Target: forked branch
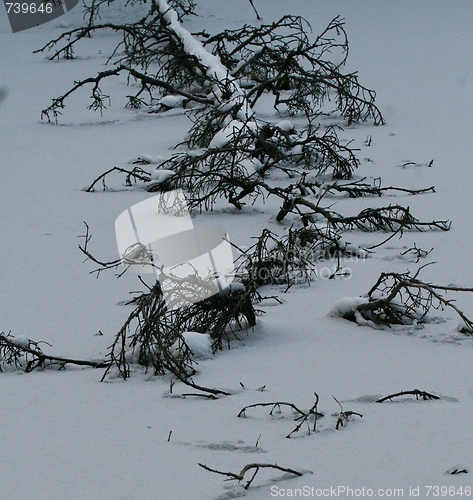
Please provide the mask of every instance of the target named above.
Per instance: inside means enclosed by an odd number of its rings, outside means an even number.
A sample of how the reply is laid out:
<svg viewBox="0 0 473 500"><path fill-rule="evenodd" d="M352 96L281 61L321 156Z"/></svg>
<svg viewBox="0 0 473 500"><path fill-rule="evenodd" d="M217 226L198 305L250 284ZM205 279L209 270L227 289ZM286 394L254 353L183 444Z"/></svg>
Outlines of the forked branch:
<svg viewBox="0 0 473 500"><path fill-rule="evenodd" d="M309 436L312 432L316 432L316 427L317 419L322 417L325 415L317 411L319 401L319 397L317 393L314 393L315 397L315 404L307 411L301 410L292 403L286 402L262 403L258 403L246 406L240 410L238 417L246 417L246 411L251 408L260 407L267 407L271 406L272 408L269 414L272 415L276 409L281 413L281 407L288 407L292 409L295 415L295 420L301 421L298 424L286 437L289 438L295 433L299 432L303 424L307 422L308 432ZM309 419L313 419L313 423L312 428L309 424Z"/></svg>
<svg viewBox="0 0 473 500"><path fill-rule="evenodd" d="M337 419L335 428L338 430L346 425L350 421L350 417L354 415L355 415L361 418L363 417L363 415L357 412L353 411L344 411L341 403L333 396L332 396L334 400L338 403L340 407L340 411L338 415L338 419Z"/></svg>
<svg viewBox="0 0 473 500"><path fill-rule="evenodd" d="M248 471L255 469L255 471L252 476L247 482L244 487L245 489L249 488L259 470L265 468L269 468L274 469L300 477L304 473L288 468L282 467L276 464L254 463L246 465L239 473L226 472L211 468L206 465L199 463L198 465L208 471L211 472L222 475L227 476L230 480L243 481L245 476Z"/></svg>

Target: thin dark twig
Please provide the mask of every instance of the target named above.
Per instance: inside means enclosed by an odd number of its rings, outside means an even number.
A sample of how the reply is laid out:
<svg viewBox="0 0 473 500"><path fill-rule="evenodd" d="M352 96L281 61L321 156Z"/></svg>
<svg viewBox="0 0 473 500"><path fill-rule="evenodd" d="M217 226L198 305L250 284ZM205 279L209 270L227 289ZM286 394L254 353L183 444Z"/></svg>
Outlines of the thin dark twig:
<svg viewBox="0 0 473 500"><path fill-rule="evenodd" d="M394 398L401 397L407 395L412 395L416 396L416 399L429 400L439 400L440 397L430 393L416 389L408 391L403 391L396 393L391 394L381 398L376 401L376 403L381 403L388 400L392 400Z"/></svg>
<svg viewBox="0 0 473 500"><path fill-rule="evenodd" d="M211 468L206 465L199 463L198 465L207 471L226 476L231 480L235 480L239 482L243 480L246 473L253 469L257 470L243 488L248 489L260 468L270 468L295 475L300 477L304 473L288 468L282 467L276 464L255 463L247 464L239 473L227 472Z"/></svg>

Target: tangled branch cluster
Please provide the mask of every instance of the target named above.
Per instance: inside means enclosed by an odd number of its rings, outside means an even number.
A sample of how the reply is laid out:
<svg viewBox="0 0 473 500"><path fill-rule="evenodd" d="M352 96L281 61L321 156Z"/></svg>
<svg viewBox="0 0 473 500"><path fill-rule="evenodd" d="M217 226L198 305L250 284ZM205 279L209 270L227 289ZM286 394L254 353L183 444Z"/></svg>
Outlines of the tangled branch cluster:
<svg viewBox="0 0 473 500"><path fill-rule="evenodd" d="M374 104L375 92L364 87L359 82L356 73L342 73L348 54L348 42L343 21L339 16L332 20L319 36L312 39L310 24L300 16L288 15L271 24L255 26L246 25L237 30L228 30L212 35L204 31L192 35L207 51L218 57L228 73L227 83L209 74L207 65L183 45L183 41L171 26L166 16L168 7L177 12L179 20L193 12L194 2L164 1L155 0L146 16L135 23L125 24L97 23L97 15L90 17L87 26L65 32L36 52L52 51L49 59L73 59L75 46L84 38L101 31L112 30L121 34L122 40L110 55L108 62L115 65L117 72L99 74L96 79L76 83L77 87L94 82L96 91L102 80L120 72L127 73L141 85L141 89L129 100L134 106L146 104L151 105L165 95L178 94L195 103L227 103L232 94L231 89L233 80L246 90L246 100L252 107L264 95L272 95L275 109L287 108L292 113L303 113L310 116L318 113L324 104L333 103L326 113L338 112L350 122L371 119L377 124L383 124L383 119L379 110ZM64 102L70 92L55 100L45 111L46 116L64 107ZM88 11L96 13L104 1L94 0ZM220 108L215 114L228 117L229 112ZM93 92L93 99L100 103L102 94ZM150 100L147 104L142 98L147 95ZM214 85L221 89L216 96ZM337 64L327 57L338 59Z"/></svg>
<svg viewBox="0 0 473 500"><path fill-rule="evenodd" d="M425 282L417 278L423 265L412 277L409 272L403 273L382 273L368 293L365 301L361 301L354 310L349 311L343 316L347 319L357 322L367 321L379 325L402 325L428 322L431 310L443 310L447 308L453 309L463 321L463 326L459 329L463 333L473 335L473 321L469 318L455 305L454 300L445 298L442 292L473 292L473 288L468 288L452 286L443 286Z"/></svg>
<svg viewBox="0 0 473 500"><path fill-rule="evenodd" d="M360 85L356 73L347 74L341 73L348 56L348 40L342 19L338 16L332 20L320 35L312 39L310 35L312 31L310 24L301 16L287 15L274 23L257 27L246 25L237 30L228 30L213 36L201 33L206 38L203 43L222 60L232 76L239 79L242 86L249 89L247 97L252 107L263 94L271 94L276 111L286 107L292 113L302 113L312 115L315 109L320 109L330 100L335 101L335 109L330 109L329 113L338 110L349 122L372 119L375 124L383 124L383 119L374 102L376 93ZM337 63L332 61L338 59Z"/></svg>
<svg viewBox="0 0 473 500"><path fill-rule="evenodd" d="M359 164L353 150L339 140L336 127L321 128L314 120L322 114L338 113L349 122L372 120L376 124L384 123L380 112L374 103L376 93L360 85L356 73L346 74L342 72L348 53L348 43L342 19L334 18L320 35L312 39L310 25L303 18L291 15L269 25L249 26L212 35L205 32L189 34L176 21L191 12L194 5L153 0L151 9L144 18L135 23L122 25L91 22L85 27L73 29L52 40L38 51L53 51L50 59L73 58L76 45L84 38L99 32L111 30L122 34L122 40L110 55L108 62L113 68L75 83L69 91L55 99L42 113L43 118L57 120L69 96L83 86L92 85L90 109L102 111L110 104L109 96L100 89L107 78L124 74L140 88L129 99L129 106L135 108L146 106L151 112L181 105L191 108L190 117L193 123L185 143L189 149L200 148L197 152L177 153L165 165L175 172L180 183L189 189L191 197L205 203L213 203L219 196L238 206L246 195L258 195L258 189L250 190L255 181L273 167L315 170L318 175L329 173L335 178L348 179ZM257 119L252 109L263 96L271 96L277 112L306 115L308 125L300 130L291 125L285 128ZM171 9L176 3L180 9L180 17ZM335 58L339 55L337 64L327 57ZM249 173L248 164L254 164Z"/></svg>
<svg viewBox="0 0 473 500"><path fill-rule="evenodd" d="M130 376L130 363L134 361L143 366L153 368L155 375L170 373L185 382L195 374L193 353L182 334L189 331L210 335L214 342L212 349L216 350L222 347L223 342L242 329L253 327L256 323L256 311L254 307L255 291L241 287L227 289L220 293L185 307L169 310L166 306L160 285L158 281L154 286L134 299L135 308L117 334L108 354L110 365L103 375L104 380L111 367L116 367L120 376L125 379ZM206 390L215 394L214 390ZM178 282L175 287L181 287ZM174 278L169 276L169 280Z"/></svg>

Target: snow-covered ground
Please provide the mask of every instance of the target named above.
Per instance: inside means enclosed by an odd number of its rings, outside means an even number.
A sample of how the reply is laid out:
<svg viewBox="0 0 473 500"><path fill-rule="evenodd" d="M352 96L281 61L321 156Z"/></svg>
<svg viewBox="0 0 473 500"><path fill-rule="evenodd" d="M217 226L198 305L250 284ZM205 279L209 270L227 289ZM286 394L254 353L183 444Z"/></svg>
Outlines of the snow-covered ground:
<svg viewBox="0 0 473 500"><path fill-rule="evenodd" d="M90 369L1 374L0 499L179 499L246 498L262 499L285 496L351 496L336 488L371 488L374 496L408 496L429 497L469 498L473 484L473 399L472 340L455 331L460 320L450 310L438 314L446 321L430 323L421 329L374 330L328 315L337 299L366 294L381 272L415 270L424 263L436 261L421 274L427 282L473 287L472 244L472 162L473 70L470 61L473 50L473 3L469 0L375 2L340 0L253 0L266 23L288 13L306 16L316 33L338 14L345 18L350 44L348 70L359 72L361 83L377 91L377 102L388 123L384 126L357 125L346 129L344 137L354 139L362 164L356 176L381 177L384 184L409 188L435 186L437 193L407 198L336 200L335 210L342 213L357 212L366 206L402 202L421 220L452 219L450 232L405 233L403 239L394 238L367 259L347 263L354 275L348 280L317 280L309 287L295 287L285 294L277 287L266 292L279 295L283 305L268 301L255 329L242 334L231 350L199 360L197 383L230 391L233 395L216 400L174 397L187 390L177 383L169 395L169 378L152 377L137 370L130 380L100 382L102 371ZM118 258L113 222L122 211L151 195L142 191L86 193L81 189L106 170L141 154L166 157L187 131L188 119L179 111L151 115L124 109L118 97L103 117L86 110L88 91L71 100L57 126L40 122L40 111L78 79L93 75L104 66L104 54L116 43L115 35L101 35L85 42L76 61L49 62L32 52L82 19L80 7L47 25L12 35L5 12L0 14L0 77L8 94L0 106L0 330L53 344L49 352L74 358L102 358L130 310L120 305L139 284L131 273L117 280L112 271L95 278L77 246L88 222L93 236L90 245L101 258ZM211 32L255 21L248 0L197 0L199 16L185 22L191 32L205 27ZM268 206L257 206L238 213L233 209L201 215L226 227L235 243L245 245L267 224L273 229ZM270 408L250 408L243 419L236 416L245 405L285 400L306 411L314 404L314 391L320 396L318 410L324 413L316 433L308 435L306 426L288 440L286 436L296 425L288 408L269 416ZM233 473L254 462L274 464L306 472L296 479L275 470L261 470L249 489L200 468L198 464ZM376 397L417 388L442 397L434 401L399 400L376 405ZM361 246L379 243L387 235L352 232L344 237ZM433 253L418 264L401 253L415 244ZM340 430L334 429L340 408L333 395L347 411L361 413ZM473 315L472 296L456 296L458 308ZM453 467L466 467L468 474L445 474ZM124 14L117 7L112 16L121 20ZM364 142L369 134L373 139L369 148Z"/></svg>

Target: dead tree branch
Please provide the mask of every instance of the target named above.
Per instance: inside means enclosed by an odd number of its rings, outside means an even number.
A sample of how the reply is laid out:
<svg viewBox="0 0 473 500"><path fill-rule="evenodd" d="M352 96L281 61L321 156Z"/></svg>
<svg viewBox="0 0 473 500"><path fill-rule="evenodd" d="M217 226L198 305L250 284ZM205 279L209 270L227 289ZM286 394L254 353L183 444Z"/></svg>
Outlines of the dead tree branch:
<svg viewBox="0 0 473 500"><path fill-rule="evenodd" d="M115 166L103 173L92 182L89 187L84 190L87 192L92 192L96 190L95 187L98 182L102 181L102 189L105 191L109 189L105 183L105 179L107 175L113 172L118 172L126 174L126 179L125 183L127 187L132 187L132 178L135 183L136 181L149 182L151 179L151 175L140 167L135 167L131 170L128 170Z"/></svg>
<svg viewBox="0 0 473 500"><path fill-rule="evenodd" d="M381 398L376 401L376 403L382 403L382 402L407 395L414 395L416 398L416 400L422 399L423 400L439 400L440 397L427 392L418 390L418 389L407 391L403 391L386 396Z"/></svg>
<svg viewBox="0 0 473 500"><path fill-rule="evenodd" d="M418 263L420 259L426 258L434 249L432 247L431 249L427 251L417 247L415 243L414 242L414 246L408 249L401 253L402 256L409 254L409 253L414 255L416 259L414 263Z"/></svg>
<svg viewBox="0 0 473 500"><path fill-rule="evenodd" d="M337 229L348 230L358 230L366 232L379 231L397 231L400 227L404 230L415 230L419 231L434 230L446 231L450 229L452 223L448 220L435 220L428 222L420 221L411 214L409 207L404 207L400 205L390 205L385 207L375 208L367 208L363 210L356 216L343 216L333 211L328 210L302 197L296 197L288 200L286 204L277 216L277 221L282 221L289 212L297 212L306 219L312 222L316 222L318 217L322 216L330 225ZM310 212L301 212L297 206L303 206L309 208Z"/></svg>
<svg viewBox="0 0 473 500"><path fill-rule="evenodd" d="M41 349L40 344L48 344L45 342L40 342L29 339L18 341L11 333L5 334L3 331L0 335L0 371L2 371L2 367L9 366L13 366L17 369L23 369L28 373L38 368L45 368L58 365L61 370L67 365L85 366L97 368L108 368L110 363L106 361L93 361L68 358L45 354Z"/></svg>
<svg viewBox="0 0 473 500"><path fill-rule="evenodd" d="M304 185L310 188L316 187L324 192L336 192L346 194L351 198L355 198L369 196L383 196L384 193L394 192L395 193L404 193L412 195L435 193L435 189L434 186L418 189L410 189L391 186L381 186L381 178L376 178L374 183L372 184L365 182L366 178L363 178L356 181L344 183L340 183L340 181L330 183L318 181L311 183L306 181Z"/></svg>
<svg viewBox="0 0 473 500"><path fill-rule="evenodd" d="M258 21L262 20L262 19L259 14L253 2L253 0L249 0L252 7L254 11Z"/></svg>
<svg viewBox="0 0 473 500"><path fill-rule="evenodd" d="M335 428L338 430L343 427L350 421L350 417L354 415L355 415L361 418L363 417L363 415L357 412L351 411L344 411L342 406L340 402L334 397L336 396L332 396L334 400L338 403L340 407L340 411L338 415L338 417Z"/></svg>
<svg viewBox="0 0 473 500"><path fill-rule="evenodd" d="M463 321L464 326L460 331L469 335L473 335L473 321L469 318L454 304L454 300L446 299L440 292L464 292L469 293L473 292L473 288L437 285L421 281L418 277L419 272L426 266L422 266L412 277L409 272L403 273L382 273L367 295L368 300L359 304L354 311L347 312L344 317L353 321L358 322L357 314L360 314L362 318L375 324L386 325L424 323L428 321L428 315L432 309L436 310L453 309Z"/></svg>
<svg viewBox="0 0 473 500"><path fill-rule="evenodd" d="M240 410L238 417L246 417L246 411L251 408L260 407L266 407L271 406L272 408L269 414L272 416L274 411L278 408L278 412L281 412L281 407L288 407L292 409L295 415L295 420L300 420L299 424L285 437L290 438L293 434L298 432L304 423L306 423L308 428L308 435L312 432L316 432L316 420L324 416L324 414L317 411L319 401L319 397L317 393L314 393L315 397L315 404L307 411L301 410L291 403L287 402L262 403L258 403L246 406ZM313 419L313 424L312 429L309 423L309 419Z"/></svg>
<svg viewBox="0 0 473 500"><path fill-rule="evenodd" d="M259 470L265 468L270 468L274 469L301 477L304 473L289 468L285 468L275 464L254 463L246 465L239 473L226 472L211 468L206 465L199 463L198 465L208 471L218 474L226 476L231 480L235 480L239 482L244 480L244 477L248 471L255 469L255 471L250 480L248 480L244 487L245 489L249 488Z"/></svg>

